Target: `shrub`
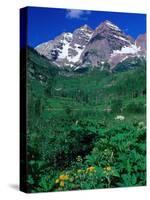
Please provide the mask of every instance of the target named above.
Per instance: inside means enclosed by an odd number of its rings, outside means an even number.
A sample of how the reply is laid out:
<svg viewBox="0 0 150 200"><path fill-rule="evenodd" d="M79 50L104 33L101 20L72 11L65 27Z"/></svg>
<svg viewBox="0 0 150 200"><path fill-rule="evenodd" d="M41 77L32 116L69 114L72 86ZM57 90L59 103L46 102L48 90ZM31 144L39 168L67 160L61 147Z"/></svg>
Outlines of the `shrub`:
<svg viewBox="0 0 150 200"><path fill-rule="evenodd" d="M145 110L144 106L142 102L131 102L129 103L128 103L124 109L125 111L133 113L143 113Z"/></svg>
<svg viewBox="0 0 150 200"><path fill-rule="evenodd" d="M79 155L84 156L88 154L91 150L93 147L94 141L96 137L96 130L95 126L92 122L84 121L78 121L78 123L71 121L71 122L67 124L67 121L65 121L59 125L52 128L48 131L44 130L38 135L39 133L30 134L29 141L29 152L32 152L34 154L33 150L38 153L38 157L39 159L44 161L49 165L54 167L62 167L62 168L67 166Z"/></svg>
<svg viewBox="0 0 150 200"><path fill-rule="evenodd" d="M145 163L146 145L145 146L146 137L145 128L141 127L142 122L141 124L135 127L134 126L130 126L120 125L117 127L104 131L100 138L95 145L95 146L92 151L91 154L86 157L86 163L90 165L94 165L99 166L103 168L106 166L111 166L111 168L115 168L116 173L119 175L117 178L111 177L109 180L110 184L108 185L111 187L122 186L145 185L146 173L145 175L146 167Z"/></svg>

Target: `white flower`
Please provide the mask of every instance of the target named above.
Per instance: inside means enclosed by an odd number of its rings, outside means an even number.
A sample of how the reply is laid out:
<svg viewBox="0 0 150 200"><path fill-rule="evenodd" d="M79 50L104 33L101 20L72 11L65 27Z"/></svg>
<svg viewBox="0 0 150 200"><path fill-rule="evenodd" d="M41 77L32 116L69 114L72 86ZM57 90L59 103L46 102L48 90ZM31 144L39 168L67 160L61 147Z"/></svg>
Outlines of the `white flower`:
<svg viewBox="0 0 150 200"><path fill-rule="evenodd" d="M144 127L144 121L143 123L142 121L138 123L139 128L140 127Z"/></svg>
<svg viewBox="0 0 150 200"><path fill-rule="evenodd" d="M145 123L141 121L141 122L138 123L138 127L139 131L141 128L142 130L146 129Z"/></svg>
<svg viewBox="0 0 150 200"><path fill-rule="evenodd" d="M107 112L108 112L108 113L112 111L112 109L111 108L107 108L102 111Z"/></svg>
<svg viewBox="0 0 150 200"><path fill-rule="evenodd" d="M56 91L58 91L62 90L62 88L55 88Z"/></svg>
<svg viewBox="0 0 150 200"><path fill-rule="evenodd" d="M117 115L115 118L115 120L121 120L121 121L125 119L125 117L121 115Z"/></svg>
<svg viewBox="0 0 150 200"><path fill-rule="evenodd" d="M79 121L77 119L75 123L77 125Z"/></svg>

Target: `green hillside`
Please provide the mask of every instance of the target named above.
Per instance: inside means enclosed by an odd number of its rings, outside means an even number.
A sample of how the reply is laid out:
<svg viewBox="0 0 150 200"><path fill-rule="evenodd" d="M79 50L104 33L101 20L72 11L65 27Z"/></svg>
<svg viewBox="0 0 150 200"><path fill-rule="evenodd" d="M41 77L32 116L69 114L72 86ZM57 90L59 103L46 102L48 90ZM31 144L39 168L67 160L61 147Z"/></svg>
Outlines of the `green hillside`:
<svg viewBox="0 0 150 200"><path fill-rule="evenodd" d="M67 73L65 77L61 70L54 66L45 58L41 56L32 49L28 49L27 64L27 85L28 93L27 97L28 107L28 132L27 136L28 142L28 167L29 173L27 181L29 192L73 190L80 189L84 189L133 186L146 185L146 87L146 69L145 62L137 62L131 70L126 70L125 63L123 63L122 69L112 73L98 70L98 68L81 73Z"/></svg>

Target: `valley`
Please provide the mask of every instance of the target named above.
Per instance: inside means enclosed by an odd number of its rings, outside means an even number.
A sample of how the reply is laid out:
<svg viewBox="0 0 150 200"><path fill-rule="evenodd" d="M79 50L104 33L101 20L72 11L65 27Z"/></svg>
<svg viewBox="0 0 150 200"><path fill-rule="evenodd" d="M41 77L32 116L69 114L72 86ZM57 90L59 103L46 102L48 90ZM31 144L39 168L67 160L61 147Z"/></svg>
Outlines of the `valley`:
<svg viewBox="0 0 150 200"><path fill-rule="evenodd" d="M27 179L28 192L57 191L84 189L109 188L146 185L146 84L146 62L144 58L138 58L133 60L129 58L118 64L112 72L106 67L102 69L88 64L88 67L83 67L80 71L70 69L70 67L62 68L56 65L44 56L41 55L31 48L27 49L27 87L28 93L27 97L28 107L27 135L28 143L27 149L28 167L28 181Z"/></svg>

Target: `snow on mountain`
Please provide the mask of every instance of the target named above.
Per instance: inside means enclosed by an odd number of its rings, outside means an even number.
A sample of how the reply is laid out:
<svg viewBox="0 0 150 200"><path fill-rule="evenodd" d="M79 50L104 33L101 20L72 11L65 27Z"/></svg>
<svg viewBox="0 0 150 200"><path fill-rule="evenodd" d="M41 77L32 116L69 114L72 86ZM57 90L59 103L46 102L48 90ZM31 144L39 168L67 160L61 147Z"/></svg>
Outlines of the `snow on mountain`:
<svg viewBox="0 0 150 200"><path fill-rule="evenodd" d="M111 28L116 30L117 31L121 31L119 27L115 25L111 22L107 20L106 19L106 24Z"/></svg>
<svg viewBox="0 0 150 200"><path fill-rule="evenodd" d="M128 46L124 46L119 50L114 50L112 54L111 54L108 62L110 63L112 69L113 68L120 62L122 62L126 59L130 57L138 57L140 56L139 53L141 51L141 47L139 46L138 48L135 44L131 44Z"/></svg>
<svg viewBox="0 0 150 200"><path fill-rule="evenodd" d="M106 20L97 27L93 34L82 55L82 58L84 65L89 64L93 66L100 66L102 62L108 62L110 58L113 53L113 51L119 51L125 46L130 46L134 44L134 40L130 37L125 34L124 33L119 27L110 22L111 21Z"/></svg>
<svg viewBox="0 0 150 200"><path fill-rule="evenodd" d="M112 68L120 62L129 57L137 56L137 57L145 55L146 49L146 35L142 35L138 37L136 41L131 37L125 34L118 26L107 20L102 23L93 31L89 26L85 24L85 25L81 27L76 29L73 33L67 32L69 33L63 33L54 39L39 45L35 48L40 54L46 56L49 60L57 65L57 66L62 67L66 66L71 67L74 69L78 69L86 66L87 64L93 66L99 66L104 67L105 62L109 63Z"/></svg>
<svg viewBox="0 0 150 200"><path fill-rule="evenodd" d="M122 50L114 50L112 54L111 53L111 57L116 55L117 54L134 54L138 53L141 49L141 47L138 47L134 44L129 45L131 46L124 46L120 49Z"/></svg>
<svg viewBox="0 0 150 200"><path fill-rule="evenodd" d="M78 44L74 44L74 50L78 53L76 55L72 56L71 56L68 58L69 62L75 63L79 61L81 55L85 47L86 46L82 46L82 49L81 46Z"/></svg>
<svg viewBox="0 0 150 200"><path fill-rule="evenodd" d="M65 37L61 40L60 41L62 44L62 49L59 54L58 57L60 59L64 59L68 57L68 50L70 46L70 42L72 38L72 33L64 33L63 37L64 36ZM68 38L69 36L70 40L68 40Z"/></svg>
<svg viewBox="0 0 150 200"><path fill-rule="evenodd" d="M130 43L130 41L120 36L114 35L114 37L120 40L122 40L126 42Z"/></svg>
<svg viewBox="0 0 150 200"><path fill-rule="evenodd" d="M84 49L92 36L93 32L91 28L89 26L85 25L77 29L72 33L64 33L57 37L55 39L37 46L35 49L42 55L46 56L49 60L53 61L59 66L66 66L68 65L72 67L73 66L78 62L79 62L80 58L81 55L84 50Z"/></svg>

